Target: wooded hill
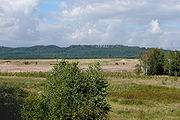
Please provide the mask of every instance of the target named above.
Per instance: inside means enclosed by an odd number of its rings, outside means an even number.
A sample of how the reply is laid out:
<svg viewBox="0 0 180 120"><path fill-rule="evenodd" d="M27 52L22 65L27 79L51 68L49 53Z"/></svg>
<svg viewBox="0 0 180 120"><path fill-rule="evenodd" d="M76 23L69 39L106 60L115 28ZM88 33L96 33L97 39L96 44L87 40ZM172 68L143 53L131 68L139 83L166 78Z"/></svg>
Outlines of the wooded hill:
<svg viewBox="0 0 180 120"><path fill-rule="evenodd" d="M148 49L144 48L136 47L131 47L120 45L74 45L67 47L59 47L54 45L50 45L48 46L41 46L23 47L14 48L6 47L0 47L0 59L49 59L54 57L52 56L56 56L58 58L137 58L139 53Z"/></svg>

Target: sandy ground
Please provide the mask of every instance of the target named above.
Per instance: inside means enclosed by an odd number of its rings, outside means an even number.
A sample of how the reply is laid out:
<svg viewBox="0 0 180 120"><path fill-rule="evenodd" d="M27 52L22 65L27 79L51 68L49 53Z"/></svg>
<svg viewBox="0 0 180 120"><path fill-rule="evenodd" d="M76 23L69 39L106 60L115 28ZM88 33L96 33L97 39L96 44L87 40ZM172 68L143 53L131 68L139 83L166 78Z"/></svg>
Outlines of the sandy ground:
<svg viewBox="0 0 180 120"><path fill-rule="evenodd" d="M53 66L52 64L56 63L56 60L8 60L0 60L0 72L41 72L47 72L52 70ZM83 59L77 60L78 59L74 60L67 60L71 62L78 61L79 61L80 65L80 67L82 70L86 70L88 68L88 64L99 62L100 62L101 65L103 70L106 72L131 72L135 69L135 65L139 62L138 61L137 59ZM25 65L24 62L27 61L29 62L29 65ZM38 64L35 64L35 62L38 62ZM119 63L118 64L118 65L115 64Z"/></svg>
<svg viewBox="0 0 180 120"><path fill-rule="evenodd" d="M0 67L0 72L38 72L42 71L43 72L47 72L51 70L52 68L52 66L47 66L49 65L45 66L41 66L37 65L38 66L32 65L20 65L22 66L14 65L5 65L1 64Z"/></svg>

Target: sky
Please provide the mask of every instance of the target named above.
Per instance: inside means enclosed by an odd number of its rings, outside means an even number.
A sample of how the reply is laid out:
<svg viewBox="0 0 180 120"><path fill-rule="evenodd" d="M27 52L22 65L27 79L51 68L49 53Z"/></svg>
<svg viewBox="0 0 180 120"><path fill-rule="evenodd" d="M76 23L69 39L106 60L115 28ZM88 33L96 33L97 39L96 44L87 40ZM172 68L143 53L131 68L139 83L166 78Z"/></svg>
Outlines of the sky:
<svg viewBox="0 0 180 120"><path fill-rule="evenodd" d="M154 47L168 49L176 49L180 50L180 0L0 0L0 46L17 47L40 45L56 45L62 47L73 45L123 45L145 47Z"/></svg>

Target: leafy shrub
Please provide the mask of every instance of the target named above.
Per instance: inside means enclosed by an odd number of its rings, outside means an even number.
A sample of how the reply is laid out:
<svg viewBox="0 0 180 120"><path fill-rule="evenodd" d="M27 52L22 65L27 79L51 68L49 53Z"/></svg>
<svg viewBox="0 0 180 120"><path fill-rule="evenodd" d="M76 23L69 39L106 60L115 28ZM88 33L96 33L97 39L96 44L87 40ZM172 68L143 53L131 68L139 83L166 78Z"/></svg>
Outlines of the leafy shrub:
<svg viewBox="0 0 180 120"><path fill-rule="evenodd" d="M46 119L45 120L49 118L47 116L48 112L48 108L46 106L47 99L42 95L38 95L34 93L31 93L26 99L25 97L25 102L26 104L24 105L22 110L23 118L27 120L32 119L37 119L42 120Z"/></svg>
<svg viewBox="0 0 180 120"><path fill-rule="evenodd" d="M115 65L119 65L120 64L116 62Z"/></svg>
<svg viewBox="0 0 180 120"><path fill-rule="evenodd" d="M25 65L29 65L30 63L27 61L23 62Z"/></svg>
<svg viewBox="0 0 180 120"><path fill-rule="evenodd" d="M134 72L136 73L134 74L140 75L142 72L141 65L137 64L136 64Z"/></svg>
<svg viewBox="0 0 180 120"><path fill-rule="evenodd" d="M36 96L31 96L28 98L26 100L27 105L24 106L24 115L26 119L53 119L68 120L66 119L73 120L91 120L99 119L103 120L108 118L108 112L110 111L110 107L106 100L108 84L103 74L102 74L100 66L97 64L89 67L89 68L86 72L82 72L78 67L78 63L70 63L65 61L61 61L56 65L51 73L48 78L47 87L43 95L38 97Z"/></svg>
<svg viewBox="0 0 180 120"><path fill-rule="evenodd" d="M28 93L19 88L13 87L9 87L5 85L0 85L0 119L3 120L22 120L21 113L21 107L24 103L24 99L23 98L27 96Z"/></svg>

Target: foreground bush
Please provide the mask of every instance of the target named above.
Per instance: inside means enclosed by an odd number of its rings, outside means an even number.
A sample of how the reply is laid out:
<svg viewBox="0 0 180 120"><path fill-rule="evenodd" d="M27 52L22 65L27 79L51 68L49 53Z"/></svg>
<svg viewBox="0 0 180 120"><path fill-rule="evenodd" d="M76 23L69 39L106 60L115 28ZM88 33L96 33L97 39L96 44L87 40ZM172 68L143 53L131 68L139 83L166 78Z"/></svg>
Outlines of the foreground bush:
<svg viewBox="0 0 180 120"><path fill-rule="evenodd" d="M67 120L65 119L72 120L91 120L108 119L108 112L110 111L110 107L106 101L107 91L108 84L105 78L101 72L101 69L98 64L90 67L86 72L82 72L78 67L78 63L69 63L65 61L61 61L55 66L48 79L47 87L45 91L42 96L36 95L32 95L27 98L26 101L27 104L25 105L23 110L25 119L52 119Z"/></svg>

